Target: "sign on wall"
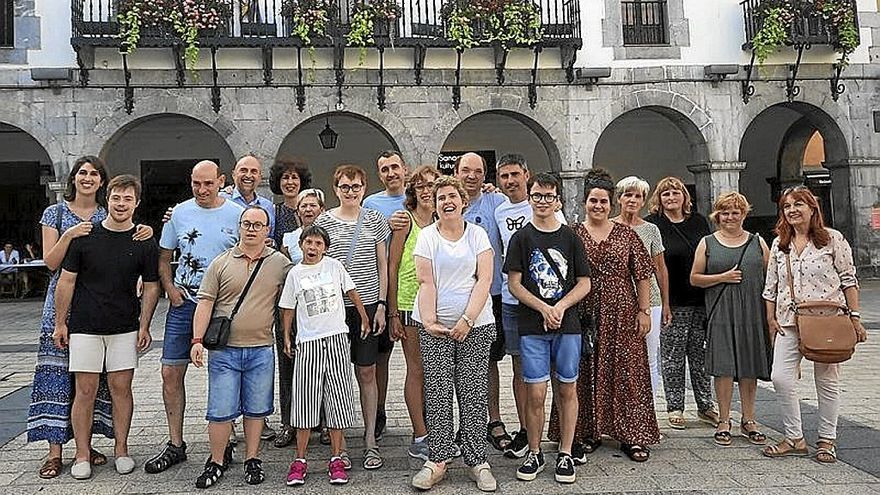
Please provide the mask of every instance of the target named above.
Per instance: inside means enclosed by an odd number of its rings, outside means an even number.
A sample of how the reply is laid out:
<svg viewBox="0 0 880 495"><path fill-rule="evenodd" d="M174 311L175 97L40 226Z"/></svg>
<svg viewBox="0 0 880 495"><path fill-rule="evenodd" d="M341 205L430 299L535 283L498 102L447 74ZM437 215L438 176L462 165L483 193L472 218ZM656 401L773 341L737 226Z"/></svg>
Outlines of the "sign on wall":
<svg viewBox="0 0 880 495"><path fill-rule="evenodd" d="M437 167L440 172L446 175L453 175L455 162L459 157L472 151L464 150L462 151L441 151L438 157ZM486 177L485 181L489 183L495 183L496 175L495 167L497 158L495 150L482 150L473 152L481 156L484 160L486 164Z"/></svg>

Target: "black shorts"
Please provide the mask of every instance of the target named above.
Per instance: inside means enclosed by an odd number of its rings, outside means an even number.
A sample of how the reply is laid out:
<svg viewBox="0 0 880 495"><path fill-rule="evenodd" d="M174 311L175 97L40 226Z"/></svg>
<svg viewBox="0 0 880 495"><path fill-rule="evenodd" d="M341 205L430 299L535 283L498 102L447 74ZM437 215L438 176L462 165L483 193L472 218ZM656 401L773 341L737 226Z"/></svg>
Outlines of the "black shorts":
<svg viewBox="0 0 880 495"><path fill-rule="evenodd" d="M496 333L496 337L490 348L490 360L493 362L497 362L502 360L506 354L505 349L505 339L501 313L502 305L501 294L492 296L493 315L495 319Z"/></svg>
<svg viewBox="0 0 880 495"><path fill-rule="evenodd" d="M378 336L371 333L365 339L361 338L361 318L356 308L352 306L345 308L346 316L346 324L349 329L349 335L351 346L351 362L358 366L370 366L376 364L382 335ZM368 305L364 305L367 315L371 322L375 315L378 303ZM387 334L387 329L383 334Z"/></svg>
<svg viewBox="0 0 880 495"><path fill-rule="evenodd" d="M391 318L386 318L386 325L385 329L382 334L378 336L378 354L387 354L391 353L394 347L395 342L391 340ZM387 306L386 309L386 316L387 314Z"/></svg>

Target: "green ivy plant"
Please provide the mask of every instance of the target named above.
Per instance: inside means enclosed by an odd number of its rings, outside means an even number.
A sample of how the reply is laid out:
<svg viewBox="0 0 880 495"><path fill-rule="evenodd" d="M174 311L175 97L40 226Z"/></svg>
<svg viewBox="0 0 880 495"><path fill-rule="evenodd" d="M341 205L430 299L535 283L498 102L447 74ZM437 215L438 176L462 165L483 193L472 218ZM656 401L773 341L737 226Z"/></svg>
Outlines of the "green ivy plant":
<svg viewBox="0 0 880 495"><path fill-rule="evenodd" d="M332 0L283 0L281 4L281 15L288 20L291 36L299 39L302 44L307 47L311 63L311 69L308 76L313 80L316 61L315 56L315 49L312 43L312 37L326 37L332 14L333 5Z"/></svg>
<svg viewBox="0 0 880 495"><path fill-rule="evenodd" d="M793 25L797 17L812 16L821 16L835 40L835 48L841 55L840 63L846 66L850 54L856 49L859 43L858 28L855 23L855 14L850 0L765 0L756 13L761 20L761 27L755 34L751 41L756 60L759 65L764 63L768 57L789 41Z"/></svg>
<svg viewBox="0 0 880 495"><path fill-rule="evenodd" d="M225 27L232 13L232 0L120 0L117 17L119 25L120 51L125 54L130 54L135 51L145 28L153 27L173 33L180 39L184 47L184 62L186 67L193 71L199 56L199 35L207 30L216 30Z"/></svg>
<svg viewBox="0 0 880 495"><path fill-rule="evenodd" d="M350 22L350 29L346 37L348 46L359 48L359 65L363 65L366 57L366 47L375 44L374 32L375 22L387 22L391 25L395 24L402 14L401 9L395 0L359 0L355 3ZM391 32L392 38L393 45L393 32Z"/></svg>
<svg viewBox="0 0 880 495"><path fill-rule="evenodd" d="M532 0L451 0L444 5L441 11L441 16L446 27L446 38L454 44L457 49L470 48L479 44L498 43L506 50L513 45L531 46L543 40L539 7ZM474 26L481 23L484 29L480 30L474 29Z"/></svg>

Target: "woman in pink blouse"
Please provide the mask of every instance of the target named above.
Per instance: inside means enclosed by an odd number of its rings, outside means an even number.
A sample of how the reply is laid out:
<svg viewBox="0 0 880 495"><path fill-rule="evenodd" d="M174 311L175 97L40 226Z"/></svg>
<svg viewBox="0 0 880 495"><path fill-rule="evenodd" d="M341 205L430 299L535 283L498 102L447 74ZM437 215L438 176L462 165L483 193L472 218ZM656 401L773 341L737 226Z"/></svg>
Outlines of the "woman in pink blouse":
<svg viewBox="0 0 880 495"><path fill-rule="evenodd" d="M860 320L859 307L859 291L851 248L840 232L825 227L818 201L807 188L800 186L785 190L779 201L779 216L776 226L777 238L773 241L763 296L766 302L766 310L771 342L775 338L772 378L782 413L785 437L779 444L766 447L763 452L767 457L802 456L809 454L803 432L799 402L795 388L799 364L803 357L798 349L798 338L789 287L787 263L790 258L795 297L798 301L826 300L844 304L850 309L851 320L861 342L866 341L866 332ZM825 463L836 462L836 443L840 398L839 364L826 364L816 362L814 366L819 418L816 460Z"/></svg>

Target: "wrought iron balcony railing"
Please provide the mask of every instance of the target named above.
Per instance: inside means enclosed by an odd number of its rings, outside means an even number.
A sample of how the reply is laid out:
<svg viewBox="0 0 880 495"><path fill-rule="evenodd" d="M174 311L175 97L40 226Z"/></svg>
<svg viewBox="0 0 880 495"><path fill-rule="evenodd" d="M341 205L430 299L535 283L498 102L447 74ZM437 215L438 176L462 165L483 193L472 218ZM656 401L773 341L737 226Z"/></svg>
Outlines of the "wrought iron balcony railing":
<svg viewBox="0 0 880 495"><path fill-rule="evenodd" d="M297 46L301 43L298 38L290 36L292 21L281 14L281 0L234 0L232 14L220 29L200 34L200 43L205 46L256 47ZM396 29L395 45L434 47L453 46L445 37L446 29L440 12L446 0L398 0L401 15L391 29ZM120 42L118 18L120 0L72 0L72 43L75 48L87 46L118 46ZM533 0L539 10L543 34L542 47L581 45L580 12L578 0ZM341 0L336 3L335 13L328 29L328 36L311 40L315 47L344 45L354 7L354 0ZM167 46L174 43L173 34L157 30L142 31L139 46Z"/></svg>
<svg viewBox="0 0 880 495"><path fill-rule="evenodd" d="M815 0L741 0L745 31L745 42L742 48L749 51L752 47L752 41L757 33L761 30L770 9L776 7L788 9L793 16L793 20L788 26L788 37L785 44L792 45L827 45L838 46L840 42L838 27L831 21L827 20L819 9ZM848 4L852 11L855 27L858 25L856 0L835 0L839 3Z"/></svg>
<svg viewBox="0 0 880 495"><path fill-rule="evenodd" d="M668 43L668 25L667 0L623 0L621 4L621 13L624 45L664 45Z"/></svg>

